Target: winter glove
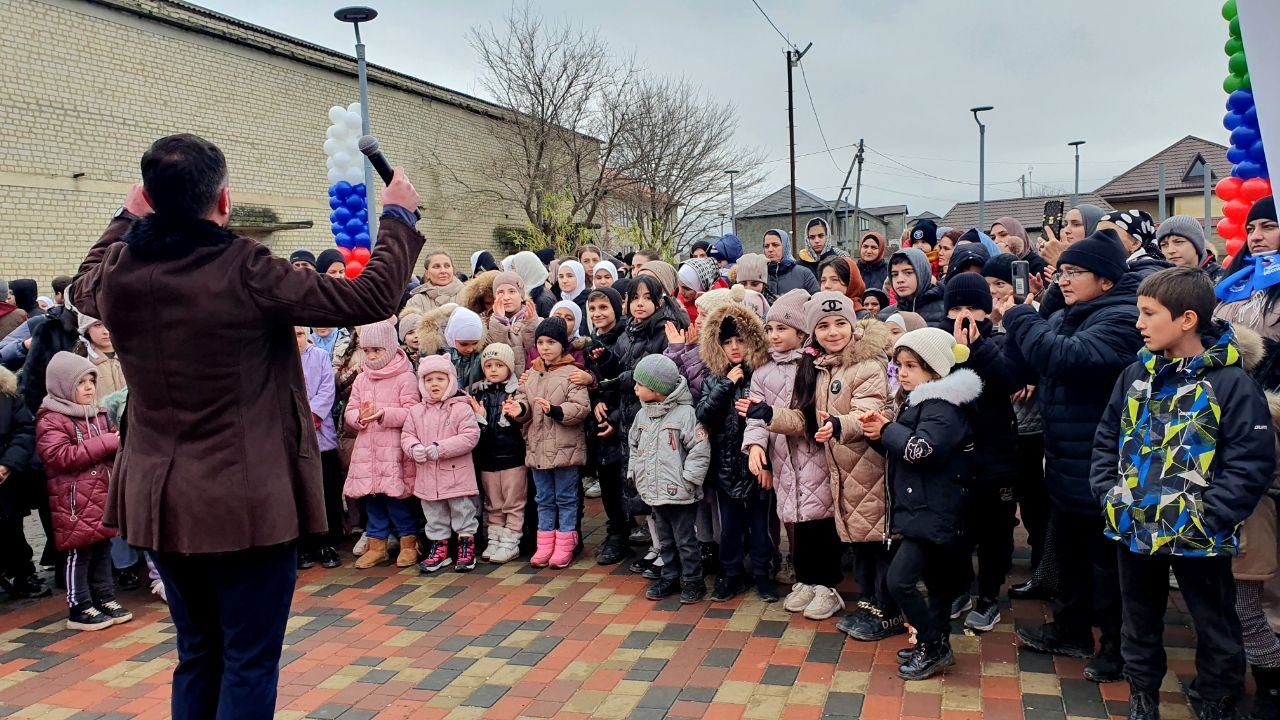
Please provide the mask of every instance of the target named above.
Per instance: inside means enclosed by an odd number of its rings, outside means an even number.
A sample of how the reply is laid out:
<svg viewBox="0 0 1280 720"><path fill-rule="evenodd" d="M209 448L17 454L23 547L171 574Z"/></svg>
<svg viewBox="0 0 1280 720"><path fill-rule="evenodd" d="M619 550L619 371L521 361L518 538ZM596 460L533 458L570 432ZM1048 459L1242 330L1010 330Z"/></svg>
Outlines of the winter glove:
<svg viewBox="0 0 1280 720"><path fill-rule="evenodd" d="M762 421L767 424L772 422L773 416L773 409L771 405L761 402L750 404L746 413L747 418Z"/></svg>
<svg viewBox="0 0 1280 720"><path fill-rule="evenodd" d="M415 444L411 449L411 456L415 463L422 463L426 462L428 455L427 448L420 444Z"/></svg>
<svg viewBox="0 0 1280 720"><path fill-rule="evenodd" d="M554 421L560 423L564 422L564 413L561 406L551 406L549 410L545 414Z"/></svg>
<svg viewBox="0 0 1280 720"><path fill-rule="evenodd" d="M424 453L426 457L433 461L439 460L440 456L440 448L438 444L434 443L424 449Z"/></svg>

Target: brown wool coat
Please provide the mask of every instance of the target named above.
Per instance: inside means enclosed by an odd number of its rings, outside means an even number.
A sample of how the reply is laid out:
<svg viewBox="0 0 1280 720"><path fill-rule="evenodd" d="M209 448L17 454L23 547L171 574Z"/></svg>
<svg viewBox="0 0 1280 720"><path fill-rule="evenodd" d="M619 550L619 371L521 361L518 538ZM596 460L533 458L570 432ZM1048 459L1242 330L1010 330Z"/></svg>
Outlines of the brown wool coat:
<svg viewBox="0 0 1280 720"><path fill-rule="evenodd" d="M840 418L841 436L825 444L838 534L843 542L867 542L884 540L886 508L884 456L872 449L862 433L859 418L870 411L886 411L890 397L885 349L889 336L888 329L881 321L867 319L856 322L854 340L837 356L825 355L816 359L818 388L815 394L816 410ZM802 412L797 409L775 407L769 431L799 437L807 434Z"/></svg>
<svg viewBox="0 0 1280 720"><path fill-rule="evenodd" d="M157 551L193 554L227 552L280 544L326 529L319 452L292 326L350 326L377 322L394 314L424 239L412 228L393 218L381 219L377 247L363 272L353 281L295 269L257 241L206 229L196 240L183 235L175 244L183 251L166 259L146 259L121 239L131 227L129 219L115 219L88 254L72 285L75 306L108 324L129 385L128 436L112 477L106 523L119 528L131 545Z"/></svg>
<svg viewBox="0 0 1280 720"><path fill-rule="evenodd" d="M544 370L541 359L535 359L531 365L525 382L520 385L513 399L522 406L522 414L517 420L525 424L527 467L544 470L585 465L587 461L584 423L590 410L590 402L587 388L573 383L568 378L578 368L571 355L565 355L548 370ZM559 423L546 415L534 403L535 398L544 398L553 406L559 406L565 415Z"/></svg>

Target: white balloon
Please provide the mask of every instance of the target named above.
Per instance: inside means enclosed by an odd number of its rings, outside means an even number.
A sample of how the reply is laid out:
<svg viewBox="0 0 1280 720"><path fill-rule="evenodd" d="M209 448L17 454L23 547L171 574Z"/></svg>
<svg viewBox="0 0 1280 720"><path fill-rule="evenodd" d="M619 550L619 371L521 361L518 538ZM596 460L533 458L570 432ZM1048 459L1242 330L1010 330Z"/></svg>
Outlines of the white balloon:
<svg viewBox="0 0 1280 720"><path fill-rule="evenodd" d="M356 184L364 182L364 172L362 167L357 166L350 169L349 174L346 175L344 179L353 184Z"/></svg>
<svg viewBox="0 0 1280 720"><path fill-rule="evenodd" d="M329 169L327 175L330 186L342 180L342 174L336 169Z"/></svg>
<svg viewBox="0 0 1280 720"><path fill-rule="evenodd" d="M345 120L345 123L347 127L355 131L357 136L362 127L362 121L361 116L357 113L348 113Z"/></svg>
<svg viewBox="0 0 1280 720"><path fill-rule="evenodd" d="M359 116L361 112L361 106L358 101L350 104L346 109L347 112Z"/></svg>
<svg viewBox="0 0 1280 720"><path fill-rule="evenodd" d="M329 138L324 142L323 148L326 155L332 157L338 150L339 144L335 139Z"/></svg>
<svg viewBox="0 0 1280 720"><path fill-rule="evenodd" d="M327 139L335 139L339 137L338 126L334 125L329 127L326 132Z"/></svg>
<svg viewBox="0 0 1280 720"><path fill-rule="evenodd" d="M346 111L343 107L336 105L331 107L328 112L328 116L331 122L338 125L342 120L342 118Z"/></svg>
<svg viewBox="0 0 1280 720"><path fill-rule="evenodd" d="M327 169L331 170L337 167L335 162L332 157L326 158L326 165Z"/></svg>
<svg viewBox="0 0 1280 720"><path fill-rule="evenodd" d="M336 151L332 156L336 167L346 169L352 162L352 155L344 149Z"/></svg>

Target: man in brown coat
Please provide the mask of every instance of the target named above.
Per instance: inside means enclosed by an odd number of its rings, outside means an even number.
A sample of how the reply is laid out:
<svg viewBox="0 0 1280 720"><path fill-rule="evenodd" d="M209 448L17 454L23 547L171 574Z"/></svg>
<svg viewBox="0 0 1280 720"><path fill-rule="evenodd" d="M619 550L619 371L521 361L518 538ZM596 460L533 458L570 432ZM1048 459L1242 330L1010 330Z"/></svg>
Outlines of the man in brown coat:
<svg viewBox="0 0 1280 720"><path fill-rule="evenodd" d="M174 718L268 718L273 715L282 641L296 579L295 541L326 529L319 453L292 327L297 326L352 326L392 317L424 240L414 229L418 194L400 169L385 192L377 247L360 277L348 281L294 268L263 245L225 230L231 208L226 162L217 146L190 134L158 139L141 159L142 177L82 265L72 285L72 302L109 326L129 384L128 435L112 480L108 519L131 545L154 551L178 634L179 664L174 673L172 710Z"/></svg>

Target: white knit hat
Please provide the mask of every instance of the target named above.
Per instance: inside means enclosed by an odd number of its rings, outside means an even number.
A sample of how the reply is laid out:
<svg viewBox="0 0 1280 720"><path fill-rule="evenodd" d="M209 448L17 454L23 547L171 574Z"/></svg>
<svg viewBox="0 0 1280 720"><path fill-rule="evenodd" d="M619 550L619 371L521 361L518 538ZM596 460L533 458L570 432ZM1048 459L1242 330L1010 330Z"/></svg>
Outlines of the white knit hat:
<svg viewBox="0 0 1280 720"><path fill-rule="evenodd" d="M458 307L450 316L444 332L444 338L447 345L452 348L456 349L456 342L478 342L483 338L484 328L482 320L475 312L466 308Z"/></svg>
<svg viewBox="0 0 1280 720"><path fill-rule="evenodd" d="M928 327L908 332L901 336L895 345L895 355L898 348L907 348L915 352L938 377L945 377L950 374L956 364L966 361L969 356L969 348L954 342L952 334L937 328Z"/></svg>

